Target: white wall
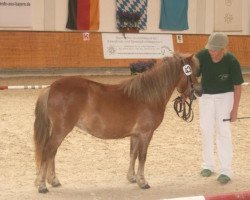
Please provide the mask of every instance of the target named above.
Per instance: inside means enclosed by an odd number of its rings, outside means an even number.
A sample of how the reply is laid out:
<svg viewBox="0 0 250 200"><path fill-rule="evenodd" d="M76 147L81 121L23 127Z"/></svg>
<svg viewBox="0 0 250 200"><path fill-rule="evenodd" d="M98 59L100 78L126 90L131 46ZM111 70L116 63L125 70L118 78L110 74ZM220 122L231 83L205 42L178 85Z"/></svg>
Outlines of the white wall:
<svg viewBox="0 0 250 200"><path fill-rule="evenodd" d="M64 31L67 29L65 28L66 26L68 11L68 0L52 0L50 1L55 1L55 30L58 31Z"/></svg>
<svg viewBox="0 0 250 200"><path fill-rule="evenodd" d="M33 30L44 31L70 31L65 28L67 20L68 10L68 0L33 0ZM189 28L188 30L178 32L174 31L173 33L210 34L213 30L214 24L214 4L215 0L189 0L188 18ZM115 14L116 16L116 5L115 0L100 0L100 32L117 32ZM161 0L148 0L148 8L147 13L148 17L147 30L140 32L153 33L172 33L172 31L161 30L159 29L160 11L160 4ZM250 34L250 0L243 0L242 17L242 21L243 32L233 32L228 34L240 34L246 35Z"/></svg>
<svg viewBox="0 0 250 200"><path fill-rule="evenodd" d="M242 0L242 32L227 32L228 34L239 35L249 35L250 33L249 28L250 30L250 25L249 21L250 17L249 11L250 7L250 1L248 0ZM206 23L205 29L205 33L209 33L213 32L214 22L214 1L216 0L206 0L206 9L204 13L206 17L205 20L205 25Z"/></svg>
<svg viewBox="0 0 250 200"><path fill-rule="evenodd" d="M32 5L33 3L33 14L32 12L33 18L33 30L42 30L40 31L44 30L44 0L33 0Z"/></svg>

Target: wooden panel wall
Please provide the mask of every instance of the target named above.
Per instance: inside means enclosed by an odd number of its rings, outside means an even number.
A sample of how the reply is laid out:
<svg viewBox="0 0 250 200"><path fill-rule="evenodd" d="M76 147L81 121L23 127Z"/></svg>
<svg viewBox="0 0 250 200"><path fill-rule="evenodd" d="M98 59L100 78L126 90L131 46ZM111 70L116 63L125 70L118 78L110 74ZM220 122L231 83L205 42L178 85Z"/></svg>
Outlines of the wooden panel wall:
<svg viewBox="0 0 250 200"><path fill-rule="evenodd" d="M113 60L107 60L103 58L102 41L100 33L94 33L90 34L90 41L83 41L82 33L76 32L0 32L0 68L32 68L55 67L115 67L126 66L126 63L134 62L134 60Z"/></svg>
<svg viewBox="0 0 250 200"><path fill-rule="evenodd" d="M243 67L250 67L250 36L229 35L229 41L228 50L230 50L238 59ZM183 44L177 44L176 39L176 35L174 35L173 38L174 45L175 51L185 52L189 52L190 53L199 51L199 49L204 48L208 38L208 35L183 35Z"/></svg>
<svg viewBox="0 0 250 200"><path fill-rule="evenodd" d="M82 33L78 32L39 32L5 31L0 31L0 68L46 68L61 67L65 68L72 67L124 67L137 60L129 59L122 60L116 59L104 59L103 56L102 42L101 33L90 33L90 41L83 41ZM229 50L231 50L238 58L243 66L250 66L250 37L246 36L230 36ZM176 35L173 36L174 47L176 51L194 53L200 49L203 48L206 43L208 36L206 35L183 35L183 44L176 44Z"/></svg>

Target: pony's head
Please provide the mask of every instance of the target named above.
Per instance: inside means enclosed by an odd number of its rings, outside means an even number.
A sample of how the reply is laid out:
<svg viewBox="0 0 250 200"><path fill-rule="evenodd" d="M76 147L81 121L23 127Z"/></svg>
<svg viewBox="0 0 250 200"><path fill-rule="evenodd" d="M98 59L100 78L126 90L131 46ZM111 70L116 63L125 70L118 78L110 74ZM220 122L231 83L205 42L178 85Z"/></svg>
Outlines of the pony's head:
<svg viewBox="0 0 250 200"><path fill-rule="evenodd" d="M202 95L202 91L197 79L197 75L199 68L199 63L197 58L193 55L175 55L173 56L178 56L182 63L183 71L181 74L181 76L176 88L177 88L177 91L185 98L187 97L191 99L195 98L194 93L196 96L200 96Z"/></svg>

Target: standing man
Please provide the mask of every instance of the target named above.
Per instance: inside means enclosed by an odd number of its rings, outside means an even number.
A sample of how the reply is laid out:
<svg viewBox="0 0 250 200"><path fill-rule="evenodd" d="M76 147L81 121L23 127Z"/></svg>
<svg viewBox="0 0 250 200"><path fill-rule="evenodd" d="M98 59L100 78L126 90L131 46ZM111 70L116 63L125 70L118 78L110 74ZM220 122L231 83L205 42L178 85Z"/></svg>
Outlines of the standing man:
<svg viewBox="0 0 250 200"><path fill-rule="evenodd" d="M237 114L241 95L241 84L244 82L243 79L240 65L236 57L230 52L226 50L228 43L228 36L223 33L212 33L209 37L208 41L204 49L198 52L196 56L199 60L200 64L201 86L202 84L203 94L199 101L200 113L200 125L202 136L202 150L203 162L201 174L204 177L208 177L212 175L215 169L214 156L214 132L216 132L216 141L218 157L220 165L220 171L217 180L222 184L228 183L231 179L233 173L232 170L232 144L230 122L235 122L237 118ZM228 121L223 121L223 119L231 119Z"/></svg>

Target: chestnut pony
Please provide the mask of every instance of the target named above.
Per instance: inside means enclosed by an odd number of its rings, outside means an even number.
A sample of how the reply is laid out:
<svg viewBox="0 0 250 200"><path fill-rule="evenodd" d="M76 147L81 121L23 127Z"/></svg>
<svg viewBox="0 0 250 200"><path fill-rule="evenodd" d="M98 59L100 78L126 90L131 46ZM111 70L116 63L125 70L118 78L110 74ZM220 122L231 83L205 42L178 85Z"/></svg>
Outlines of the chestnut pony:
<svg viewBox="0 0 250 200"><path fill-rule="evenodd" d="M115 139L127 137L131 137L130 150L130 161L127 178L131 182L137 182L140 188L146 189L150 187L144 177L144 167L149 143L155 130L162 122L166 105L175 89L187 97L191 94L191 88L197 81L195 75L198 65L197 60L192 56L186 56L179 54L174 54L173 56L164 58L155 64L156 65L144 73L133 76L119 84L113 85L98 83L78 76L61 78L42 91L37 100L35 111L34 134L35 152L37 171L37 177L35 182L40 193L47 193L46 181L53 186L56 187L61 185L56 175L55 168L55 158L58 148L64 139L72 130L76 126L94 136L103 139ZM184 64L189 64L193 72L189 78L184 74L183 67ZM138 157L139 162L137 173L135 173L135 162Z"/></svg>

